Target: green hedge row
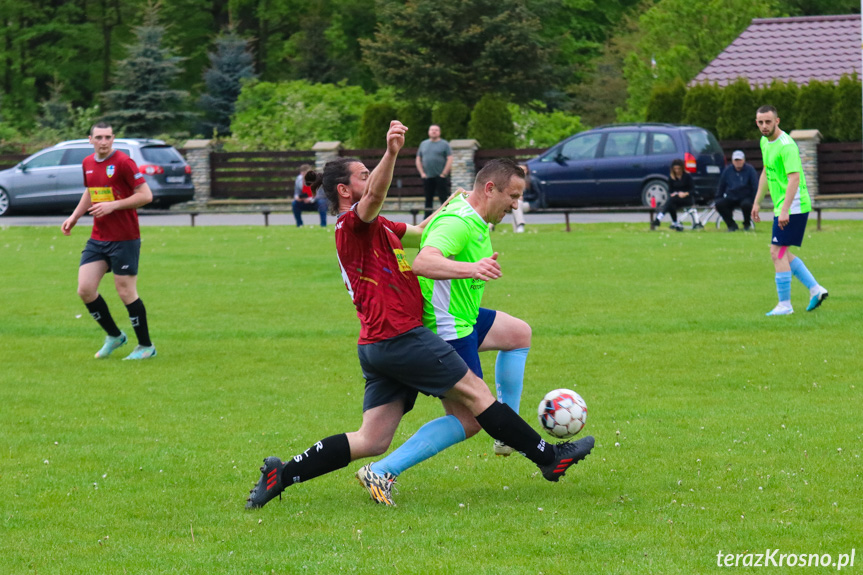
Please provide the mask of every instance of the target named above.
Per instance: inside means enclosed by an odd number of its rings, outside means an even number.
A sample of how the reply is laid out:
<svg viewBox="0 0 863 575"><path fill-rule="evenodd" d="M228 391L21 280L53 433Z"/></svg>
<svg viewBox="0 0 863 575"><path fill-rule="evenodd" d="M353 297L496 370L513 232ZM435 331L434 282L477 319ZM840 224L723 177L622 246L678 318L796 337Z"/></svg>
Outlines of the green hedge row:
<svg viewBox="0 0 863 575"><path fill-rule="evenodd" d="M713 84L698 84L688 87L679 79L670 84L656 86L651 95L647 110L646 121L693 124L706 128L722 140L757 139L758 134L754 119L758 106L769 104L777 109L783 130L789 132L794 129L818 129L826 141L855 141L863 138L863 98L861 94L861 82L856 74L843 76L837 84L814 80L804 85L774 81L770 85L752 87L746 79L741 78L724 87Z"/></svg>

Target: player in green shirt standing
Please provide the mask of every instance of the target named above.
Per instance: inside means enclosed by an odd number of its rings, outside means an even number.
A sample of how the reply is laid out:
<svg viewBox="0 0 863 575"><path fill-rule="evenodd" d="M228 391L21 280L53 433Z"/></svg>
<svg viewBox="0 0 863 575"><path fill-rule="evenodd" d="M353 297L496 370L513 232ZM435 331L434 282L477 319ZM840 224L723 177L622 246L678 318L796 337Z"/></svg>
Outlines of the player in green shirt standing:
<svg viewBox="0 0 863 575"><path fill-rule="evenodd" d="M489 162L477 175L473 191L469 195L458 194L438 213L425 229L413 268L419 278L424 300L423 324L453 346L476 376L482 377L479 351L498 350L495 368L497 398L518 413L523 383L525 365L531 339L531 329L527 323L506 313L479 307L486 281L501 278L502 272L489 238L489 224L497 224L517 206L525 185L523 170L513 161L502 159ZM446 415L424 425L404 444L381 461L369 464L358 471L357 476L376 502L392 505L391 486L400 473L444 449L477 433L480 428L474 417L455 402L443 398ZM579 459L586 457L592 448L594 438L584 437L584 449L579 450ZM496 440L494 450L497 455L510 455L513 449ZM386 485L386 489L370 489L370 485Z"/></svg>
<svg viewBox="0 0 863 575"><path fill-rule="evenodd" d="M760 143L764 166L751 214L753 222L760 222L759 209L766 188L774 204L774 219L770 253L776 271L775 280L779 302L766 316L787 315L793 313L790 297L792 275L798 278L809 290L811 297L806 311L813 311L828 297L828 291L819 284L801 260L788 251L789 246L801 246L811 206L811 200L807 188L798 147L792 138L778 127L780 120L774 107L767 105L757 108L756 123L763 136Z"/></svg>

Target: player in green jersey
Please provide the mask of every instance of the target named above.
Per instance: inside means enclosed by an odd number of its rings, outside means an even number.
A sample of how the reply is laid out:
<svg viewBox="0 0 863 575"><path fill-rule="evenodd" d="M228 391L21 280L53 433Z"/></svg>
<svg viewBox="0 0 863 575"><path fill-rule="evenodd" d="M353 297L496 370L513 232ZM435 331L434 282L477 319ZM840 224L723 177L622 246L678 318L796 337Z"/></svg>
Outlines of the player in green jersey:
<svg viewBox="0 0 863 575"><path fill-rule="evenodd" d="M524 189L524 172L511 160L493 160L477 174L473 191L468 195L457 194L436 216L423 233L420 252L414 262L414 271L419 276L424 300L423 323L452 345L475 374L482 374L479 351L498 350L495 372L498 398L518 413L523 383L524 369L531 338L531 329L527 323L508 314L479 307L486 281L501 278L501 269L489 238L489 225L498 223L516 207ZM443 399L446 415L426 424L403 445L382 460L363 467L357 475L361 482L389 485L385 492L368 489L375 501L391 505L391 484L404 470L477 433L480 428L470 413L448 399ZM514 450L497 440L493 448L498 455L509 455ZM594 439L584 438L591 446ZM591 450L586 448L584 456Z"/></svg>
<svg viewBox="0 0 863 575"><path fill-rule="evenodd" d="M770 252L775 269L775 280L779 303L766 316L787 315L793 313L790 297L791 276L797 277L809 290L811 297L806 311L813 311L828 297L828 291L819 284L801 260L788 251L789 246L801 246L811 205L798 147L792 138L778 127L780 122L776 109L771 106L762 106L757 110L756 123L762 134L760 144L764 165L751 215L754 222L760 222L760 203L766 190L770 195L774 206L774 219Z"/></svg>

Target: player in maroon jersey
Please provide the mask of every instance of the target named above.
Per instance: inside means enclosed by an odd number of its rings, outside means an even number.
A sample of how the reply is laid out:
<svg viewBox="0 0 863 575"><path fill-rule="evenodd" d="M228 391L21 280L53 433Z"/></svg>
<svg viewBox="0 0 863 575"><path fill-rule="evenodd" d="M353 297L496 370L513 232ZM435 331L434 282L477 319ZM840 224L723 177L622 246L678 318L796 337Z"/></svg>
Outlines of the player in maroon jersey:
<svg viewBox="0 0 863 575"><path fill-rule="evenodd" d="M450 345L422 325L422 296L419 284L405 256L403 243L418 247L423 225L415 226L393 222L379 215L390 185L397 156L404 144L405 126L393 120L387 134L387 148L379 164L371 173L359 160L342 158L327 163L322 177L312 173L314 190L322 185L332 212L339 214L335 233L338 258L345 284L354 303L361 326L358 353L365 382L362 425L358 431L329 436L285 462L274 456L265 458L260 479L248 496L246 508L260 508L289 486L343 468L352 461L381 454L387 450L404 413L412 409L418 393L447 398L464 405L488 434L521 452L538 466L547 480L557 481L570 466L585 458L594 445L592 440L550 446L509 407L495 400L485 382L475 375ZM472 278L490 279L493 272L485 259L472 265ZM385 492L391 487L383 482L367 486L374 498L376 489Z"/></svg>
<svg viewBox="0 0 863 575"><path fill-rule="evenodd" d="M82 253L78 277L78 293L91 315L107 333L104 344L94 357L107 358L114 350L127 343L127 337L116 325L105 301L98 291L99 285L106 272L113 271L115 287L127 310L139 344L125 359L147 359L156 355L156 349L150 340L145 307L138 295L136 286L140 251L140 233L136 209L152 202L152 192L134 161L121 151L113 149L114 136L112 126L101 121L91 128L89 139L94 148L94 153L83 160L84 181L86 189L72 215L63 222L61 229L67 237L82 215L88 214L94 217L92 233Z"/></svg>

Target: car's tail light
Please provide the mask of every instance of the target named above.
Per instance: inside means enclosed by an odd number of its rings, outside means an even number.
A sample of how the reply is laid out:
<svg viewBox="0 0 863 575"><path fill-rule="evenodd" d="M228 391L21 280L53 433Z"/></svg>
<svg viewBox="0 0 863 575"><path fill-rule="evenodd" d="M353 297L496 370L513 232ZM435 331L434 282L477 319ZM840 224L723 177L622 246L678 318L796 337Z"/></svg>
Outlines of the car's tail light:
<svg viewBox="0 0 863 575"><path fill-rule="evenodd" d="M152 175L163 174L164 170L161 166L155 165L139 165L139 171L144 174L148 175Z"/></svg>
<svg viewBox="0 0 863 575"><path fill-rule="evenodd" d="M692 154L687 152L684 159L685 163L685 170L690 173L696 173L697 169L697 165L696 158Z"/></svg>
<svg viewBox="0 0 863 575"><path fill-rule="evenodd" d="M190 165L186 165L184 169L186 174L191 175L192 171L191 167Z"/></svg>

